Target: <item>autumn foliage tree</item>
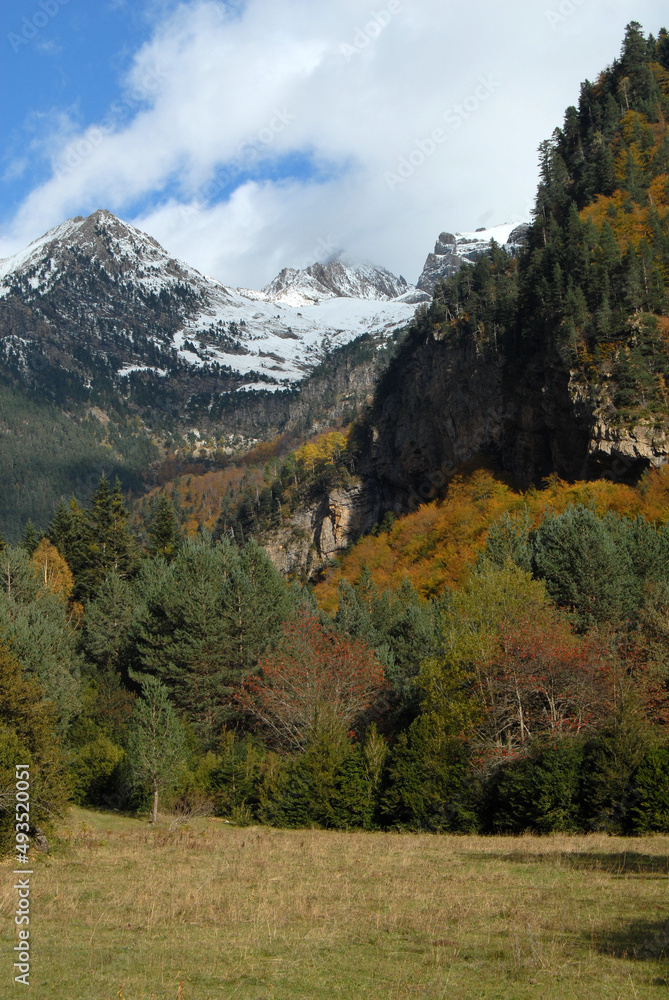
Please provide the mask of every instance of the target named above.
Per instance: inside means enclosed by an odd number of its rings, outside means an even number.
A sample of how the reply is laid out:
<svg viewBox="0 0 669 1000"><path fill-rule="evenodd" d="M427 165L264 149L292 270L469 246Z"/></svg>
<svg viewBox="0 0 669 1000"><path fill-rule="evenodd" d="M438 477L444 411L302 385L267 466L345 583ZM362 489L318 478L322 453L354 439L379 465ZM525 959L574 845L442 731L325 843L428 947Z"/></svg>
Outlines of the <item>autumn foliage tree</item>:
<svg viewBox="0 0 669 1000"><path fill-rule="evenodd" d="M383 667L364 643L325 629L311 610L304 610L293 620L286 623L276 649L261 660L259 676L248 681L238 696L238 703L260 722L277 746L285 750L302 750L315 731L331 723L338 728L342 723L350 727L370 705L375 697L385 686Z"/></svg>
<svg viewBox="0 0 669 1000"><path fill-rule="evenodd" d="M522 616L502 626L498 649L479 673L480 695L485 707L482 735L495 746L517 749L533 737L546 733L556 737L579 733L607 717L610 712L614 668L604 652L592 638L575 635L567 617L552 608L545 608L539 614Z"/></svg>
<svg viewBox="0 0 669 1000"><path fill-rule="evenodd" d="M47 538L43 538L38 544L31 557L31 564L40 582L40 586L58 596L66 602L69 598L74 588L74 579L66 561L55 546L51 544Z"/></svg>

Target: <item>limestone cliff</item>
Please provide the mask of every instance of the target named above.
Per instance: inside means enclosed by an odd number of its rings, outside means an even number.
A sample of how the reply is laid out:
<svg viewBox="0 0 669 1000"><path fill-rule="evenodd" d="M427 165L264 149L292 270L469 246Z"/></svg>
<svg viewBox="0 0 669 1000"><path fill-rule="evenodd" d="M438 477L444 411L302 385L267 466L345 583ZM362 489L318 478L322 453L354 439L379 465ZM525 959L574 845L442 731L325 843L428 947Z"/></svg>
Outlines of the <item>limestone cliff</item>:
<svg viewBox="0 0 669 1000"><path fill-rule="evenodd" d="M666 426L647 418L625 423L612 403L605 380L590 385L567 349L538 351L531 357L511 361L489 343L482 345L463 335L450 336L437 327L428 333L416 331L384 377L374 404L361 430L359 472L364 478L370 505L376 504L376 520L389 508L401 513L435 497L459 465L483 454L491 457L526 486L553 473L569 480L604 476L621 481L634 481L645 469L663 464L669 455L669 435Z"/></svg>
<svg viewBox="0 0 669 1000"><path fill-rule="evenodd" d="M314 577L336 556L342 553L350 543L368 530L373 523L376 505L373 495L364 489L361 480L356 480L347 488L333 489L318 502L295 513L290 520L279 528L263 535L262 543L276 567L284 576L305 579Z"/></svg>
<svg viewBox="0 0 669 1000"><path fill-rule="evenodd" d="M511 254L518 254L526 242L529 226L526 222L519 224L503 224L487 229L479 229L472 233L459 233L441 232L435 244L434 251L428 255L422 272L417 283L417 288L425 292L432 293L438 281L453 276L465 265L474 263L480 256L489 252L493 240Z"/></svg>

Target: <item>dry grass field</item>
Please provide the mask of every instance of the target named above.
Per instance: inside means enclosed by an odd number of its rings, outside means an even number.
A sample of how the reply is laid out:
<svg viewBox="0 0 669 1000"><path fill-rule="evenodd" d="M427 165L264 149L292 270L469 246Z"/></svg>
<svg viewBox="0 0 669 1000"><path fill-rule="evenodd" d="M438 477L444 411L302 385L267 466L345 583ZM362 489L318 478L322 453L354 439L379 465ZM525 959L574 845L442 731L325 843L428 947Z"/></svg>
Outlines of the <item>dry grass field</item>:
<svg viewBox="0 0 669 1000"><path fill-rule="evenodd" d="M30 996L35 1000L326 1000L405 1000L525 1000L649 1000L666 997L669 985L669 837L624 840L604 836L491 838L235 828L219 820L201 820L171 832L167 819L155 828L140 820L73 809L50 856L37 858L34 866L31 931L34 950L30 989L14 984L12 976L13 914L16 903L11 862L3 865L0 997Z"/></svg>

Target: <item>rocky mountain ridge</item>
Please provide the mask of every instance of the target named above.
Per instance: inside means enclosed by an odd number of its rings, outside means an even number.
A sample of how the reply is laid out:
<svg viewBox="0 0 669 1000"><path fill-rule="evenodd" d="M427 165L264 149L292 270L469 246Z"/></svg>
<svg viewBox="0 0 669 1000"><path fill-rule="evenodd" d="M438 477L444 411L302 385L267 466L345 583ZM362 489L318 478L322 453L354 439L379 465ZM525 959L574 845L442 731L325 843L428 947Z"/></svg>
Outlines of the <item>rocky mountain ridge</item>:
<svg viewBox="0 0 669 1000"><path fill-rule="evenodd" d="M285 271L263 291L230 288L173 258L152 238L103 210L84 218L71 219L52 230L14 257L0 261L0 348L3 367L28 386L49 392L49 387L63 383L64 372L79 397L117 390L139 402L154 395L176 411L196 393L206 395L252 388L276 390L297 384L334 349L366 333L385 337L411 320L417 302L428 297L383 269L337 261L299 271Z"/></svg>
<svg viewBox="0 0 669 1000"><path fill-rule="evenodd" d="M422 272L417 283L417 288L431 294L434 290L437 281L453 276L466 264L473 264L482 255L488 252L493 240L511 255L517 255L526 243L529 229L529 223L509 223L487 229L481 228L472 233L458 233L442 232L437 239L433 253L428 255Z"/></svg>
<svg viewBox="0 0 669 1000"><path fill-rule="evenodd" d="M277 277L262 290L270 301L296 307L311 305L335 298L349 298L365 300L386 301L392 299L401 299L411 304L425 301L429 296L409 285L402 276L398 278L385 269L366 264L346 263L340 255L325 263L315 263L304 269L284 268Z"/></svg>

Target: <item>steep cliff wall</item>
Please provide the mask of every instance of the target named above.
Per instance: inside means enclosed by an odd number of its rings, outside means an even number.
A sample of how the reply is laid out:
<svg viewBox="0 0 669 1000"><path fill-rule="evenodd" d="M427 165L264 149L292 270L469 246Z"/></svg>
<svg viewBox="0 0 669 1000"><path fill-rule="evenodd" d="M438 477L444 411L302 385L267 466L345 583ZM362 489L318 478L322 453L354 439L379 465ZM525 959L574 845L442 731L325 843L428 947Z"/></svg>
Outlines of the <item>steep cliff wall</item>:
<svg viewBox="0 0 669 1000"><path fill-rule="evenodd" d="M539 351L529 358L511 360L489 343L480 344L465 335L451 335L436 327L425 335L415 332L382 381L376 401L359 434L359 472L363 476L370 506L376 505L377 520L387 508L402 512L435 497L457 466L481 454L492 457L525 487L553 473L570 480L607 476L620 481L634 481L645 469L663 464L669 455L669 436L665 425L651 419L625 422L612 404L605 380L589 385L581 367L571 365L571 353L568 349Z"/></svg>
<svg viewBox="0 0 669 1000"><path fill-rule="evenodd" d="M317 503L295 513L287 524L262 536L262 543L277 569L285 576L300 579L314 578L335 557L343 552L351 542L370 529L374 522L377 506L375 494L364 488L362 480L357 480L346 489L333 489Z"/></svg>
<svg viewBox="0 0 669 1000"><path fill-rule="evenodd" d="M396 351L397 341L392 338L384 339L368 335L359 339L356 343L336 350L296 389L289 392L266 393L252 392L229 394L221 399L212 410L212 420L223 422L228 430L249 435L259 436L298 431L308 434L317 433L320 428L339 422L348 414L350 419L362 406L370 404L373 399L375 385Z"/></svg>
<svg viewBox="0 0 669 1000"><path fill-rule="evenodd" d="M359 470L378 505L399 511L406 505L415 506L417 495L424 501L444 484L449 473L476 454L500 449L503 436L503 361L495 352L479 351L476 344L463 338L445 340L439 330L422 337L416 332L390 368L380 385L373 408L361 429Z"/></svg>

